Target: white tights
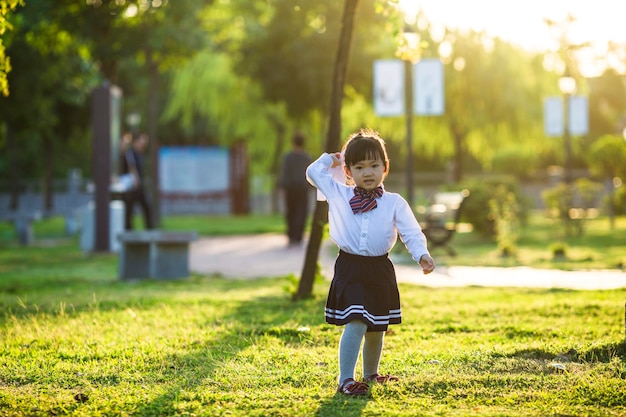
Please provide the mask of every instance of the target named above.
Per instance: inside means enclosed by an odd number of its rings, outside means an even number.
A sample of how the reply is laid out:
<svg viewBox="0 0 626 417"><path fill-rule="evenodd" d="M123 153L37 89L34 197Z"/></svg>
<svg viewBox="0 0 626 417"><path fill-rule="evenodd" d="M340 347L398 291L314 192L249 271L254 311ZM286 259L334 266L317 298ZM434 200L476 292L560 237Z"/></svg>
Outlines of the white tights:
<svg viewBox="0 0 626 417"><path fill-rule="evenodd" d="M365 339L363 346L363 376L364 378L378 373L378 369L383 347L384 332L367 332L367 325L363 322L359 320L353 320L346 325L342 334L339 345L339 384L349 378L354 378L355 370L358 357L361 346L361 342Z"/></svg>

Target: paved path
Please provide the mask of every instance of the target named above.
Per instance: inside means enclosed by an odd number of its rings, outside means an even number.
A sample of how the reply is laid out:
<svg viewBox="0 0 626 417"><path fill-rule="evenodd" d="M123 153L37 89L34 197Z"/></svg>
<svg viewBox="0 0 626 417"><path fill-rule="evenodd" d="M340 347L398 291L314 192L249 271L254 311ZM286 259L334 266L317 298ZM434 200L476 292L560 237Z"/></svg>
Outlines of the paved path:
<svg viewBox="0 0 626 417"><path fill-rule="evenodd" d="M206 274L218 274L227 278L239 279L269 277L274 277L294 273L297 277L301 273L307 244L297 248L287 248L286 237L280 234L262 234L262 235L203 238L191 244L190 255L190 269L195 272ZM523 267L502 268L486 267L439 266L433 274L423 275L418 265L400 265L396 263L396 273L399 282L411 283L432 287L493 286L581 289L605 289L626 288L626 273L618 270L576 271L540 270ZM320 261L323 273L330 278L332 274L335 256L337 251L333 243L328 239L323 242L320 254Z"/></svg>

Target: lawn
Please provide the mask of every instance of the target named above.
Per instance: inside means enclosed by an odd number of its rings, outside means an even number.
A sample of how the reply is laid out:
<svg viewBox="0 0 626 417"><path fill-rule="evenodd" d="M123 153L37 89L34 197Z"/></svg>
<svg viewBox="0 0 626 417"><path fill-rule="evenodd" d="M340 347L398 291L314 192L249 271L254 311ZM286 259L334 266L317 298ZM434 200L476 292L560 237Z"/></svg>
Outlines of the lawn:
<svg viewBox="0 0 626 417"><path fill-rule="evenodd" d="M116 255L85 255L71 238L24 248L9 244L0 245L0 416L131 416L444 416L618 416L626 414L626 349L624 343L624 290L584 291L469 287L446 289L401 285L404 322L386 336L381 372L399 375L400 382L385 386L374 386L367 398L351 399L335 393L337 346L341 329L324 323L323 311L328 282L316 282L313 298L296 302L290 300L294 276L250 281L195 275L186 280L129 282L118 281Z"/></svg>

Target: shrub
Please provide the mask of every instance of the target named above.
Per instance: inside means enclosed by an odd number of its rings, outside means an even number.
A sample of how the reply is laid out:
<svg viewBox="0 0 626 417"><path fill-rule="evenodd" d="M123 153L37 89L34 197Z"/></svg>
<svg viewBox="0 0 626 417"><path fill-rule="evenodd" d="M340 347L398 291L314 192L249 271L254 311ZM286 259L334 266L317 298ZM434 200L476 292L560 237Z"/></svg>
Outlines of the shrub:
<svg viewBox="0 0 626 417"><path fill-rule="evenodd" d="M460 220L471 224L476 231L485 236L495 237L497 230L496 223L498 214L492 210L493 200L498 200L503 195L511 194L508 198L513 200L516 206L515 215L521 224L526 220L529 207L530 207L530 201L522 195L519 183L514 177L488 177L486 178L473 178L463 182L462 188L468 189L471 195L465 200Z"/></svg>

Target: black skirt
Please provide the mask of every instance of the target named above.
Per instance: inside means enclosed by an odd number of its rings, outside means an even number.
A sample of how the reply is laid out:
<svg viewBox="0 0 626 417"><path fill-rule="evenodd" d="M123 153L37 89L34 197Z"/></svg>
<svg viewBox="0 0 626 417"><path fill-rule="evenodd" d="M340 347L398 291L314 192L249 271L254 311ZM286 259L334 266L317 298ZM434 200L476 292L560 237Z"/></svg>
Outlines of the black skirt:
<svg viewBox="0 0 626 417"><path fill-rule="evenodd" d="M338 325L344 325L353 320L361 320L368 325L368 331L387 331L388 325L401 323L400 299L394 267L387 255L370 257L355 255L340 251L335 263L334 275L327 300L325 314L327 323Z"/></svg>

